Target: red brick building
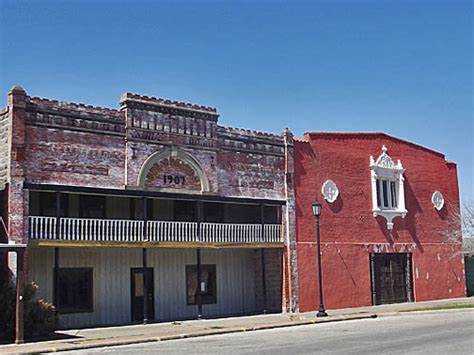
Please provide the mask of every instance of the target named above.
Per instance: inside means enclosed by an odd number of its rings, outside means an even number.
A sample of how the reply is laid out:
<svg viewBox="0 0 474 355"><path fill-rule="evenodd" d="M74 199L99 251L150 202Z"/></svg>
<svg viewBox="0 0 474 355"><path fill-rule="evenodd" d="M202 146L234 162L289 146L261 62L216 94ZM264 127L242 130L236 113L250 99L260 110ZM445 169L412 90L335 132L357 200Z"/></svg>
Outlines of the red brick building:
<svg viewBox="0 0 474 355"><path fill-rule="evenodd" d="M38 284L40 297L55 304L59 311L61 327L122 324L146 320L156 321L270 312L315 310L317 303L315 228L310 204L315 200L324 201L321 222L324 291L327 308L349 307L392 302L415 301L465 295L464 268L460 258L450 258L454 251L440 237L450 211L460 204L455 164L445 161L443 154L382 134L333 134L311 133L294 142L290 130L274 134L221 126L216 108L133 94L123 94L118 110L32 97L20 87L15 87L8 93L8 106L0 111L0 209L9 231L0 228L0 242L28 243L23 269L25 278ZM7 265L15 273L15 261L3 259L1 276L5 278Z"/></svg>
<svg viewBox="0 0 474 355"><path fill-rule="evenodd" d="M323 204L320 221L322 252L323 286L325 305L330 309L396 302L421 301L466 296L463 259L458 246L448 243L442 233L449 227L448 216L459 207L459 196L456 166L453 162L446 161L444 155L429 149L380 133L307 133L303 140L297 140L294 147L296 211L296 228L298 259L299 306L301 311L316 310L318 305L318 293L315 232L315 223L310 206L315 199Z"/></svg>

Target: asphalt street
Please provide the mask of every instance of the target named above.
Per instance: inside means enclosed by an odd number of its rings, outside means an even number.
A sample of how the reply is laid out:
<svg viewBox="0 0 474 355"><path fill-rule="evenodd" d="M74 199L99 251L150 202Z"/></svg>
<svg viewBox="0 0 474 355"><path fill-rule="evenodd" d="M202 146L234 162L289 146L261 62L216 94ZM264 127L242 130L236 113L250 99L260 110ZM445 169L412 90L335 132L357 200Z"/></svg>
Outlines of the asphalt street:
<svg viewBox="0 0 474 355"><path fill-rule="evenodd" d="M400 354L474 354L474 310L452 310L454 311L422 312L413 312L400 315L388 316L372 319L339 322L232 334L123 346L94 349L72 352L78 354L105 352L112 352L122 354L136 353L197 354L285 354Z"/></svg>

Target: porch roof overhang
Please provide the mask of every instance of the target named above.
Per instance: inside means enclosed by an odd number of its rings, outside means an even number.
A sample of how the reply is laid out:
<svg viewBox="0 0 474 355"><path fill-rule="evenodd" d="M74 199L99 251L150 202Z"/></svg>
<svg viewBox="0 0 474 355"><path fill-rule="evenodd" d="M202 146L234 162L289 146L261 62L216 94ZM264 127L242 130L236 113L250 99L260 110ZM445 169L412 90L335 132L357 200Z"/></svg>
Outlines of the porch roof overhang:
<svg viewBox="0 0 474 355"><path fill-rule="evenodd" d="M216 202L222 202L248 204L266 205L281 206L286 204L285 199L267 199L243 197L234 197L206 194L191 194L154 191L123 189L101 188L81 186L77 186L53 184L39 184L27 182L24 182L24 189L40 191L60 192L69 193L95 194L131 197L145 197L195 201Z"/></svg>

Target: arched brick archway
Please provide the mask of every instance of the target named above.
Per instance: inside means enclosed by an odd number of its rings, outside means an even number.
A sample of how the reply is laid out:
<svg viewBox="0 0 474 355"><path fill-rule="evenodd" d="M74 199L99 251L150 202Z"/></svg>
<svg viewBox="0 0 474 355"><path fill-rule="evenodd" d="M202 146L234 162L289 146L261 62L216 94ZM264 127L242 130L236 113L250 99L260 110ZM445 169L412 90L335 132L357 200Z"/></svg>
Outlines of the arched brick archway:
<svg viewBox="0 0 474 355"><path fill-rule="evenodd" d="M170 188L182 185L185 190L191 190L203 192L209 192L210 190L208 179L203 169L197 160L189 153L181 149L171 146L163 149L154 153L147 158L144 163L139 174L137 183L140 188L145 189L155 188L160 189L166 189L169 187L161 185L161 180L156 180L164 178L163 183L167 184L166 176L172 176L178 180L170 181ZM174 175L164 173L164 169L174 172Z"/></svg>

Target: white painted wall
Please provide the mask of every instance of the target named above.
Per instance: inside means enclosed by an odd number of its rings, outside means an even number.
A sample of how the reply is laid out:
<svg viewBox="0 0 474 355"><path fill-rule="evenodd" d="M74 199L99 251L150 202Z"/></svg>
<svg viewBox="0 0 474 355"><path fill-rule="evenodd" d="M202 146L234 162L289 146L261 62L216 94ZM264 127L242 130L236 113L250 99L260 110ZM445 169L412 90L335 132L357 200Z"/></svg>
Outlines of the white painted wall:
<svg viewBox="0 0 474 355"><path fill-rule="evenodd" d="M93 267L93 313L68 314L60 316L60 327L67 328L101 325L124 324L131 322L130 277L130 268L142 267L141 248L60 248L60 267ZM255 278L262 276L255 273L255 250L241 249L202 249L202 264L216 264L218 293L217 304L203 306L203 316L220 316L244 313L256 312ZM186 306L186 290L185 265L196 264L196 249L148 249L148 267L154 268L155 319L160 321L193 318L197 315L197 306ZM53 298L53 266L54 252L53 248L30 248L28 256L29 262L29 280L37 283L39 287L38 296L50 302Z"/></svg>

